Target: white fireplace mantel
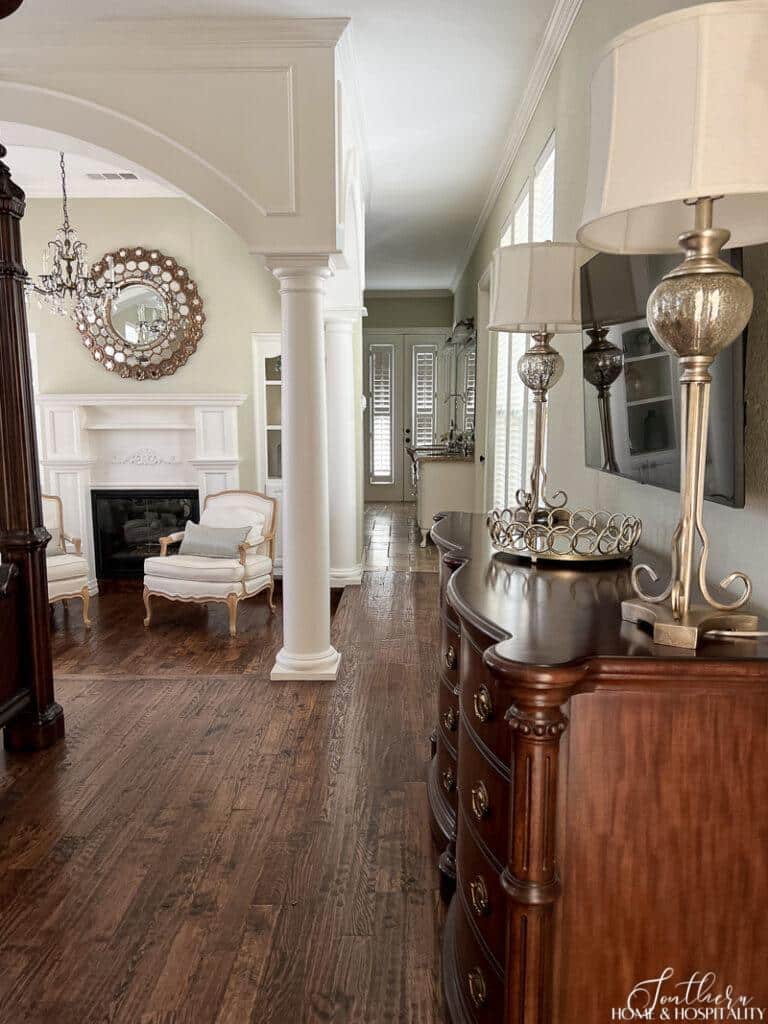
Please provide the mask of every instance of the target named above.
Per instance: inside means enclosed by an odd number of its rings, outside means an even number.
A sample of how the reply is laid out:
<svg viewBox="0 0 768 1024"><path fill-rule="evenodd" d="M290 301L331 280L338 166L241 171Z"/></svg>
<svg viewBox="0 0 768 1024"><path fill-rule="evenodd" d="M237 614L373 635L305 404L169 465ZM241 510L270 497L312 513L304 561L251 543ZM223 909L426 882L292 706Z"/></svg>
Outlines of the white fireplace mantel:
<svg viewBox="0 0 768 1024"><path fill-rule="evenodd" d="M239 487L239 456L237 410L248 398L242 394L154 394L40 394L37 399L39 409L41 480L44 493L57 494L63 499L65 530L83 539L83 551L89 562L92 593L96 591L90 491L100 489L198 488L201 508L207 494Z"/></svg>

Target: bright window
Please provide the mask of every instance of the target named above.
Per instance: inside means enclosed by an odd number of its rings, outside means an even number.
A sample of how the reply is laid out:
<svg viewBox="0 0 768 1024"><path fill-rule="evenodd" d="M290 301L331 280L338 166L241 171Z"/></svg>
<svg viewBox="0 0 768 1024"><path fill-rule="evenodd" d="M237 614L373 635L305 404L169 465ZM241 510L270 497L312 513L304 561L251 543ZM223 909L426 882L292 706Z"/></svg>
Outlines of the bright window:
<svg viewBox="0 0 768 1024"><path fill-rule="evenodd" d="M516 365L529 344L526 334L498 333L497 340L494 433L492 449L494 458L493 479L493 504L497 507L512 504L518 489L526 487L532 461L533 431L531 427L533 416L532 397L519 379ZM518 196L508 224L500 239L501 245L554 240L555 137L553 133L535 165L531 184L527 181Z"/></svg>
<svg viewBox="0 0 768 1024"><path fill-rule="evenodd" d="M535 242L554 241L554 199L555 177L555 138L553 133L537 162L534 173L533 186L532 233L531 241Z"/></svg>
<svg viewBox="0 0 768 1024"><path fill-rule="evenodd" d="M436 430L436 346L415 346L413 350L413 408L415 447L429 446L434 445Z"/></svg>
<svg viewBox="0 0 768 1024"><path fill-rule="evenodd" d="M371 400L371 415L370 452L371 482L380 483L393 483L394 401L394 346L390 344L374 344L370 346L369 369L369 392Z"/></svg>

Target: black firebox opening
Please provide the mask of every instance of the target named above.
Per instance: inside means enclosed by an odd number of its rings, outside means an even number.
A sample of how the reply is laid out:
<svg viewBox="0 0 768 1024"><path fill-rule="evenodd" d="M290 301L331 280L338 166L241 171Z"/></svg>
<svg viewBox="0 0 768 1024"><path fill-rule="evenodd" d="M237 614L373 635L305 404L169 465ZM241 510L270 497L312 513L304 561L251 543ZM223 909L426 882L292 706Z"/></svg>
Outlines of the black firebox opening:
<svg viewBox="0 0 768 1024"><path fill-rule="evenodd" d="M129 491L117 490L95 490L91 492L94 533L96 575L99 580L142 578L144 558L160 554L159 538L184 529L188 519L199 520L199 499L197 490L185 489L164 490Z"/></svg>

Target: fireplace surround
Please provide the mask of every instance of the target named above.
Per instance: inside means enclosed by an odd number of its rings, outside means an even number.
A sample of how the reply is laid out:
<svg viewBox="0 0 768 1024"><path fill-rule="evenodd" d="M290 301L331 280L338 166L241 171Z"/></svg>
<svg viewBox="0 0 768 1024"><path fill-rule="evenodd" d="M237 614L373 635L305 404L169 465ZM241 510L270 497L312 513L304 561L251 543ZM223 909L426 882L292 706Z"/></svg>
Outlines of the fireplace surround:
<svg viewBox="0 0 768 1024"><path fill-rule="evenodd" d="M98 580L139 579L143 576L144 559L160 554L160 538L184 529L187 520L199 520L199 495L196 489L169 488L140 490L108 489L93 489L91 495L96 576Z"/></svg>

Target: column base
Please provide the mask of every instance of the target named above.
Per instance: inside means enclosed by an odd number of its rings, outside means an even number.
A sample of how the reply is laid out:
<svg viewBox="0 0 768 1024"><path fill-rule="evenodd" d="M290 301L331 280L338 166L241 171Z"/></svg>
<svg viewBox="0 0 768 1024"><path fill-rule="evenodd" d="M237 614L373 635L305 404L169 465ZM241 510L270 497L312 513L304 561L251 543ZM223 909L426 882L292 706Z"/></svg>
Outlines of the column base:
<svg viewBox="0 0 768 1024"><path fill-rule="evenodd" d="M337 679L340 663L341 655L331 646L328 651L315 655L292 655L283 648L277 655L275 664L270 675L271 681L331 681Z"/></svg>
<svg viewBox="0 0 768 1024"><path fill-rule="evenodd" d="M330 573L330 586L333 588L341 588L349 586L358 586L362 584L363 569L362 564L358 564L349 568L331 568Z"/></svg>
<svg viewBox="0 0 768 1024"><path fill-rule="evenodd" d="M53 702L41 716L26 711L6 724L4 731L4 745L6 750L16 752L45 750L64 738L65 733L64 714L60 705Z"/></svg>

